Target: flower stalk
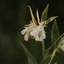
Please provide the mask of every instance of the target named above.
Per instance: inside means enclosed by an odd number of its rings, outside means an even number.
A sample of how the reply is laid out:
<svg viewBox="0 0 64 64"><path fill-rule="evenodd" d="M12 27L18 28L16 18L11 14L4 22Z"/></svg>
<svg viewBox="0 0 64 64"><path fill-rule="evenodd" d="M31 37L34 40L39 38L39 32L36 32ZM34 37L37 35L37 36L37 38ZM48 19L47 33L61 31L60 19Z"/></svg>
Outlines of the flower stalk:
<svg viewBox="0 0 64 64"><path fill-rule="evenodd" d="M44 60L45 57L45 48L44 39L42 42L42 54Z"/></svg>

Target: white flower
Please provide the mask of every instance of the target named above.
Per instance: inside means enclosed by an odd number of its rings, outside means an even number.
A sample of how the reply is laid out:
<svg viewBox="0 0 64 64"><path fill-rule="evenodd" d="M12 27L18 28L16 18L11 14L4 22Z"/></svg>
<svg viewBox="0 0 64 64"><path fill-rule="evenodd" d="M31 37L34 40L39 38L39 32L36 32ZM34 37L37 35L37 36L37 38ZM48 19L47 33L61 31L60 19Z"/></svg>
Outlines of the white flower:
<svg viewBox="0 0 64 64"><path fill-rule="evenodd" d="M30 24L26 25L25 24L25 29L21 31L21 35L22 33L24 35L25 33L24 40L27 41L28 41L29 37L27 36L30 36L31 31L33 31L33 30L36 26L36 24L30 21Z"/></svg>
<svg viewBox="0 0 64 64"><path fill-rule="evenodd" d="M36 23L37 23L35 19L30 6L27 7L29 7L32 19L30 22L30 24L26 25L25 24L25 29L21 31L21 35L22 33L24 35L25 33L24 40L27 41L28 41L29 37L27 36L30 36L31 31L33 31L33 29L37 26Z"/></svg>
<svg viewBox="0 0 64 64"><path fill-rule="evenodd" d="M41 36L44 40L46 37L45 32L43 31Z"/></svg>
<svg viewBox="0 0 64 64"><path fill-rule="evenodd" d="M37 35L35 39L37 41L39 41L39 36Z"/></svg>
<svg viewBox="0 0 64 64"><path fill-rule="evenodd" d="M29 37L28 34L25 34L24 39L26 41L28 41Z"/></svg>
<svg viewBox="0 0 64 64"><path fill-rule="evenodd" d="M42 40L46 38L46 37L44 29L44 22L39 23L39 26L35 27L31 33L29 34L34 37L36 41L44 41Z"/></svg>
<svg viewBox="0 0 64 64"><path fill-rule="evenodd" d="M36 27L35 27L31 33L30 32L31 36L35 36L34 37L39 34L40 30L40 27L38 26Z"/></svg>
<svg viewBox="0 0 64 64"><path fill-rule="evenodd" d="M38 11L37 9L37 17L38 25L35 19L30 6L29 7L31 13L32 21L30 21L30 24L26 25L25 24L25 29L21 31L21 35L22 33L24 35L25 33L24 40L27 41L28 41L29 37L32 36L34 37L36 41L41 41L46 38L45 31L44 30L44 26L45 28L44 22L40 22Z"/></svg>

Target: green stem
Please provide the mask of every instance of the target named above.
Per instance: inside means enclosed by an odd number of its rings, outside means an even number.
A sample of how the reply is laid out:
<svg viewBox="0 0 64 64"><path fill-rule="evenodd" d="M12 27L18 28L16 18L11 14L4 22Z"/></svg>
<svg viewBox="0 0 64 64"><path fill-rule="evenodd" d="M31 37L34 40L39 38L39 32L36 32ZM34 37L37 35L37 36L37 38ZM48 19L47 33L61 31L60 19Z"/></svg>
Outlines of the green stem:
<svg viewBox="0 0 64 64"><path fill-rule="evenodd" d="M42 42L42 50L43 60L45 57L45 48L44 39Z"/></svg>

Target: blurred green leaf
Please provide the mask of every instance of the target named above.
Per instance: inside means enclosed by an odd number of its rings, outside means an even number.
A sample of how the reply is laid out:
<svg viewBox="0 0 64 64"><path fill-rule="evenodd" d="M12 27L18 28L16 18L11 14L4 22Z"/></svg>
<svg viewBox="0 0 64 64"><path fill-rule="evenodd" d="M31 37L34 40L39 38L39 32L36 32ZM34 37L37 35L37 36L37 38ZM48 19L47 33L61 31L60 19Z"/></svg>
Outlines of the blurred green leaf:
<svg viewBox="0 0 64 64"><path fill-rule="evenodd" d="M47 18L48 9L49 3L42 13L41 18L41 22L45 21Z"/></svg>
<svg viewBox="0 0 64 64"><path fill-rule="evenodd" d="M56 38L57 40L60 35L58 29L57 22L55 18L52 28L51 33L51 37L52 43L56 41Z"/></svg>
<svg viewBox="0 0 64 64"><path fill-rule="evenodd" d="M56 64L57 64L57 62L53 63Z"/></svg>
<svg viewBox="0 0 64 64"><path fill-rule="evenodd" d="M37 64L37 61L35 59L25 46L21 43L22 46L28 59L28 64Z"/></svg>
<svg viewBox="0 0 64 64"><path fill-rule="evenodd" d="M50 17L49 19L45 21L45 24L47 24L58 17L59 16L53 16L55 17Z"/></svg>
<svg viewBox="0 0 64 64"><path fill-rule="evenodd" d="M46 57L44 60L42 60L40 64L48 64L51 58L51 56Z"/></svg>
<svg viewBox="0 0 64 64"><path fill-rule="evenodd" d="M61 45L62 44L64 43L64 37L62 37L60 41L59 41L55 50L53 51L51 59L49 63L50 64L51 64L52 61L58 49Z"/></svg>
<svg viewBox="0 0 64 64"><path fill-rule="evenodd" d="M57 22L55 18L52 28L51 33L51 39L53 44L56 40L56 38L57 40L60 35L58 29ZM56 43L54 46L54 50L56 47Z"/></svg>
<svg viewBox="0 0 64 64"><path fill-rule="evenodd" d="M54 45L60 41L62 37L63 39L64 35L64 32L52 45L45 51L45 55L46 57L48 53Z"/></svg>

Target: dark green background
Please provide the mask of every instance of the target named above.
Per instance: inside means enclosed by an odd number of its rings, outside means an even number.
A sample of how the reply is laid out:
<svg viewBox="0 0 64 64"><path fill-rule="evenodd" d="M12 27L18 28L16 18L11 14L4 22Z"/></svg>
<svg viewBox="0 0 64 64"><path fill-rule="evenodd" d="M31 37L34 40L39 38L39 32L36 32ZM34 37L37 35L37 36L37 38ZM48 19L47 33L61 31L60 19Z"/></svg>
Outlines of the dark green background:
<svg viewBox="0 0 64 64"><path fill-rule="evenodd" d="M30 38L28 42L26 42L24 41L24 37L25 36L21 35L21 30L23 30L25 25L28 24L29 24L29 23L31 19L30 11L29 10L28 5L30 5L33 11L35 17L36 19L36 10L38 7L40 18L41 16L42 11L45 9L45 8L48 3L49 5L49 7L48 18L52 16L59 16L57 19L58 26L60 34L61 35L64 31L64 0L0 0L0 64L27 64L27 59L23 49L21 46L20 42L22 42L28 49L33 55L36 59L38 62L39 63L42 58L41 46L41 42L35 42L35 40L31 39ZM51 36L50 32L51 34L51 29L53 22L49 23L47 28L45 28L46 32L47 38L45 41L46 48L47 48L52 44L51 41L51 37L49 36ZM58 52L56 57L54 57L54 61L52 62L57 61L58 61L58 64L64 64L64 54L60 53L60 55Z"/></svg>

